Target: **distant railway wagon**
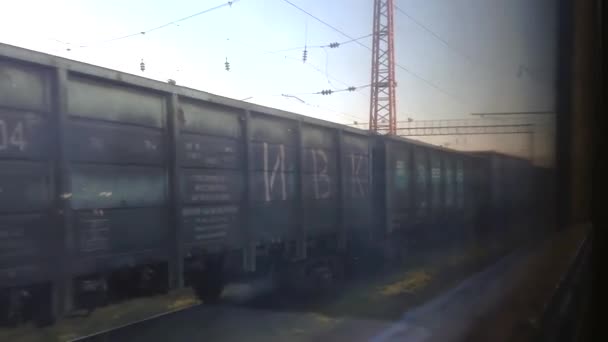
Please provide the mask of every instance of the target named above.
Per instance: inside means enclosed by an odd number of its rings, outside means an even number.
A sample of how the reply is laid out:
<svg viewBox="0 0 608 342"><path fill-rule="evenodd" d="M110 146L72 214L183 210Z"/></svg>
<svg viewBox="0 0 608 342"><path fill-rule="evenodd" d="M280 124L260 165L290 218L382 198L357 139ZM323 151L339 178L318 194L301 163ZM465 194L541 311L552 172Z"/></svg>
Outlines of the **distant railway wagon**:
<svg viewBox="0 0 608 342"><path fill-rule="evenodd" d="M478 204L473 186L475 176L472 171L475 165L481 158L464 153L402 138L381 136L377 138L374 151L374 189L376 196L374 200L375 206L375 227L381 227L383 233L381 241L387 243L386 250L404 257L409 253L421 248L426 248L431 244L449 240L470 238L473 233L470 222L476 214L475 209Z"/></svg>
<svg viewBox="0 0 608 342"><path fill-rule="evenodd" d="M482 204L479 228L485 230L485 235L489 234L497 238L507 235L531 236L531 232L522 231L518 232L511 231L516 227L526 230L532 221L537 222L540 217L548 217L548 211L542 211L543 207L551 201L550 193L551 183L551 173L543 171L543 168L533 167L528 160L494 152L475 152L474 155L480 158L478 169L481 171L481 185L477 193Z"/></svg>
<svg viewBox="0 0 608 342"><path fill-rule="evenodd" d="M225 284L235 278L266 272L278 273L287 286L303 289L331 287L351 262L379 255L383 258L407 258L408 253L445 241L471 239L480 220L516 213L527 196L515 190L531 166L514 158L467 154L395 137L382 137L349 127L281 111L5 45L0 45L0 313L5 321L20 320L32 315L43 322L76 308L91 308L111 298L162 292L189 284L205 302L218 299ZM507 169L498 163L514 163Z"/></svg>

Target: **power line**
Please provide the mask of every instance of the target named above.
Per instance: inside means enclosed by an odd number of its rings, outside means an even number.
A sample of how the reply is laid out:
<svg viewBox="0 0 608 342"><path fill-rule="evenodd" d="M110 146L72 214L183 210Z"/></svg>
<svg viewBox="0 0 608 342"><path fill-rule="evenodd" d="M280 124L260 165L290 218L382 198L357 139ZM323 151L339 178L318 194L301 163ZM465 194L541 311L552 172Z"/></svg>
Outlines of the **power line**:
<svg viewBox="0 0 608 342"><path fill-rule="evenodd" d="M303 95L305 94L296 94L280 93L282 94L267 95L265 96L270 96L274 97L281 96L287 98L292 98L296 100L304 105L315 108L320 109L326 110L335 114L336 114L349 121L358 121L364 119L364 117L360 117L350 114L342 112L329 108L318 105L312 104L298 97L297 95ZM260 96L250 96L239 100L242 101L247 101ZM305 95L313 94L309 93Z"/></svg>
<svg viewBox="0 0 608 342"><path fill-rule="evenodd" d="M334 88L338 88L330 81L332 80L339 83L343 86L348 88L333 90L332 88L332 92L336 92L346 91L351 85L341 80L337 79L328 73L328 65L327 52L326 55L325 72L318 67L311 63L304 63L308 67L312 69L318 73L324 75L329 85ZM241 41L234 41L243 45L256 50L269 54L271 54L295 61L300 62L300 59L282 54L276 51L269 51L254 45ZM372 86L370 85L363 85L365 86L354 87L358 89L362 89ZM316 93L304 93L298 95L311 95ZM359 93L363 96L365 95ZM321 94L320 92L317 93Z"/></svg>
<svg viewBox="0 0 608 342"><path fill-rule="evenodd" d="M331 109L332 108L323 107L318 105L314 105L307 102L303 102L304 105L315 108L326 110L343 117L343 118L355 121L359 121L360 120L364 118L362 117L358 117L351 114L345 113ZM289 94L284 94L287 95Z"/></svg>
<svg viewBox="0 0 608 342"><path fill-rule="evenodd" d="M245 46L262 52L266 54L271 54L288 59L299 62L301 62L301 59L285 55L275 51L270 51L263 49L251 44L236 40L233 41ZM350 86L347 83L335 78L326 71L324 71L314 65L310 63L303 63L308 67L325 76L331 86L330 79L343 85L344 86Z"/></svg>
<svg viewBox="0 0 608 342"><path fill-rule="evenodd" d="M330 95L335 93L346 92L354 92L358 90L367 88L371 86L371 83L366 85L356 86L350 86L346 88L333 90L331 89L327 89L315 92L299 93L292 93L288 94L284 93L273 95L269 96L281 96L295 98L302 102L306 102L296 96L309 95ZM246 98L242 99L242 101L252 98L256 96L251 96Z"/></svg>
<svg viewBox="0 0 608 342"><path fill-rule="evenodd" d="M339 45L345 45L353 42L357 42L358 41L372 36L374 34L372 33L358 38L350 39L350 40L339 43ZM328 46L331 47L331 44Z"/></svg>
<svg viewBox="0 0 608 342"><path fill-rule="evenodd" d="M195 13L179 19L175 20L169 22L146 30L135 33L125 35L105 40L76 46L78 48L86 48L94 45L108 43L129 38L140 35L144 35L151 32L162 29L164 28L193 18L222 8L227 6L230 7L235 3L241 0L232 0L227 2ZM67 45L75 45L70 43L61 41L54 39L56 41L63 43Z"/></svg>
<svg viewBox="0 0 608 342"><path fill-rule="evenodd" d="M330 24L326 22L305 10L288 0L282 0L285 2L314 19L321 23L337 32L346 37L352 40L362 47L366 48L371 51L372 50L368 47L364 45L357 40L356 39Z"/></svg>
<svg viewBox="0 0 608 342"><path fill-rule="evenodd" d="M323 45L302 46L298 47L288 48L280 50L272 51L278 53L283 52L287 52L292 51L301 50L305 48L311 49L312 48L337 48L341 46L361 40L372 36L372 34L367 34L367 35L356 38L350 39L346 41L340 42L335 42Z"/></svg>
<svg viewBox="0 0 608 342"><path fill-rule="evenodd" d="M235 3L241 0L231 0L225 3L196 13L176 20L159 26L148 30L145 32L147 33L175 24L176 24L203 14L222 8L227 6L230 7Z"/></svg>
<svg viewBox="0 0 608 342"><path fill-rule="evenodd" d="M355 38L347 34L341 30L326 22L288 0L282 0L295 8L309 16L340 34L349 39L355 42L362 47L370 51L372 51L370 47L362 43ZM422 81L429 86L439 91L445 95L456 100L458 102L462 102L453 95L444 90L440 87L429 80L426 79L414 72L398 63L395 63L396 66L405 71L411 75Z"/></svg>
<svg viewBox="0 0 608 342"><path fill-rule="evenodd" d="M401 8L395 4L395 8L404 15L417 25L442 43L448 48L457 54L466 59L469 63L473 64L474 62L472 58L468 55L463 52L462 49L457 48L451 44L445 39L418 20ZM523 67L520 65L518 72L518 77L520 76L524 69L528 72L533 80L537 82L543 84L547 84L546 83L534 76L527 67ZM477 60L476 65L482 65L488 69L488 65L484 63L480 63Z"/></svg>
<svg viewBox="0 0 608 342"><path fill-rule="evenodd" d="M297 100L303 104L310 107L317 108L329 111L341 116L346 119L357 121L364 119L364 117L359 117L352 114L342 112L329 108L318 105L312 104L298 97L297 95L307 95L318 94L316 93L312 93L307 94L281 94L281 96L289 98L293 98ZM317 93L320 94L320 92Z"/></svg>
<svg viewBox="0 0 608 342"><path fill-rule="evenodd" d="M291 98L293 98L301 102L301 103L305 103L307 102L294 95L286 94L281 94L281 96Z"/></svg>
<svg viewBox="0 0 608 342"><path fill-rule="evenodd" d="M424 30L442 43L447 47L455 52L460 55L464 57L471 62L471 58L463 53L458 49L454 47L446 40L439 35L421 22L396 5L395 4L395 8L400 12L407 17L413 22Z"/></svg>
<svg viewBox="0 0 608 342"><path fill-rule="evenodd" d="M310 68L319 73L325 76L329 85L334 88L330 91L335 92L339 92L348 91L349 88L353 88L356 90L362 89L372 86L370 85L366 85L355 87L334 77L327 72L327 58L326 61L325 72L318 67L313 64L309 63L303 63ZM300 62L301 60L297 58L285 55L275 51L268 51L255 45L245 42L238 40L233 40L233 41L255 50L270 54L271 54L295 61ZM337 89L334 91L336 87L332 84L331 79L339 83L346 88L342 89ZM322 94L320 91L315 93L310 93L290 94L293 95L305 95ZM284 96L284 94L271 95L274 96ZM245 99L250 99L253 97L248 97ZM360 92L361 96L366 96L361 93Z"/></svg>
<svg viewBox="0 0 608 342"><path fill-rule="evenodd" d="M513 115L551 115L555 114L555 111L521 111L519 112L495 112L475 113L471 113L471 115L476 116L492 116Z"/></svg>
<svg viewBox="0 0 608 342"><path fill-rule="evenodd" d="M334 110L330 108L323 107L318 105L314 105L303 100L296 95L292 94L281 94L282 96L290 98L294 98L303 104L306 105L310 107L317 108L329 111L341 116L346 119L357 121L364 119L364 117L360 117L350 114ZM303 95L313 95L311 94L300 94ZM317 93L320 94L320 92Z"/></svg>
<svg viewBox="0 0 608 342"><path fill-rule="evenodd" d="M354 92L358 90L366 88L371 87L371 83L366 85L358 86L350 86L346 88L333 90L331 89L327 89L316 92L293 94L296 95L330 95L335 93L346 92Z"/></svg>
<svg viewBox="0 0 608 342"><path fill-rule="evenodd" d="M473 59L468 55L461 51L463 50L457 48L451 44L437 33L431 29L426 25L398 6L395 4L395 8L404 15L417 25L442 43L447 47L457 54L465 58L471 63L473 63ZM518 72L518 77L520 76L524 69L529 73L532 79L541 83L545 83L541 80L540 80L530 73L529 68L520 65ZM487 68L487 64L477 62L478 65L482 65Z"/></svg>
<svg viewBox="0 0 608 342"><path fill-rule="evenodd" d="M426 79L409 69L397 63L395 63L396 66L403 70L407 72L411 75L415 77L423 82L429 86L449 97L459 102L462 102L459 100L453 95L444 90L432 82Z"/></svg>

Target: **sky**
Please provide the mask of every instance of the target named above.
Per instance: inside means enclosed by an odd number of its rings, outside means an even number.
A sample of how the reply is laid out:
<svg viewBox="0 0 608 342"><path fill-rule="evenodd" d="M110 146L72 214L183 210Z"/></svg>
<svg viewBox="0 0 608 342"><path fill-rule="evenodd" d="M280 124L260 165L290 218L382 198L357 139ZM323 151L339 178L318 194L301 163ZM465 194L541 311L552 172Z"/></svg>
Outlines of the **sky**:
<svg viewBox="0 0 608 342"><path fill-rule="evenodd" d="M170 1L148 0L20 0L5 4L0 29L0 42L23 47L163 81L173 78L178 84L212 93L341 123L367 122L369 113L369 88L326 95L309 94L323 90L364 86L370 84L371 52L356 43L345 44L335 49L313 47L350 40L282 0L237 0L232 4L142 35L138 33L216 6L226 4L226 0L180 0ZM424 120L469 118L472 112L526 111L552 110L554 106L553 74L555 41L554 0L394 0L397 7L408 14L395 10L395 43L398 120ZM368 36L372 28L372 0L289 0L296 5L354 38ZM310 46L306 63L302 61L303 45ZM371 36L357 41L371 48ZM111 40L130 34L136 34L126 39ZM146 67L145 71L139 71L142 59ZM225 61L230 62L230 71L225 70ZM416 23L420 23L433 32L429 32Z"/></svg>

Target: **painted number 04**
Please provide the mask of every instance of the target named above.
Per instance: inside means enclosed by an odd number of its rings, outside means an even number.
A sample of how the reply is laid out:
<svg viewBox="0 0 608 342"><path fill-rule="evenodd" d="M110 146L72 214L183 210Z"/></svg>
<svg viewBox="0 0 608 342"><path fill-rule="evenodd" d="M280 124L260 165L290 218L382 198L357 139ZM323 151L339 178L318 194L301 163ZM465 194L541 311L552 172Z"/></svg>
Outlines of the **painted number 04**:
<svg viewBox="0 0 608 342"><path fill-rule="evenodd" d="M9 127L8 123L3 120L0 120L0 151L5 150L11 147L17 147L20 151L24 151L27 144L25 138L24 131L23 122L19 122L13 127Z"/></svg>

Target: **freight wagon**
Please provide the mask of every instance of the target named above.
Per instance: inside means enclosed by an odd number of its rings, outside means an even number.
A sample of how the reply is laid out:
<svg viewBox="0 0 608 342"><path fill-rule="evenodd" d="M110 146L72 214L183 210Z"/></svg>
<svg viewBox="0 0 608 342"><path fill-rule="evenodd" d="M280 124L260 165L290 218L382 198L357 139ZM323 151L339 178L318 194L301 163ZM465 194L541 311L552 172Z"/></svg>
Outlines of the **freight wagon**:
<svg viewBox="0 0 608 342"><path fill-rule="evenodd" d="M493 190L487 187L501 177L487 171L488 158L453 151L400 138L375 136L357 129L101 68L7 45L0 45L0 313L5 320L20 320L33 312L36 320L43 322L77 308L91 309L107 300L149 293L162 293L185 285L192 286L203 301L217 301L225 284L233 279L273 271L290 288L307 291L331 287L344 277L345 270L357 260L404 259L412 251L475 237L474 225L483 214L482 206L495 200Z"/></svg>
<svg viewBox="0 0 608 342"><path fill-rule="evenodd" d="M520 239L529 240L537 234L532 229L539 230L539 227L546 227L551 224L547 219L550 215L551 202L552 198L551 191L553 185L551 172L541 167L535 167L527 160L517 157L489 151L471 153L479 158L477 169L479 172L481 184L475 192L481 204L477 227L477 235L479 239L498 241L506 239Z"/></svg>
<svg viewBox="0 0 608 342"><path fill-rule="evenodd" d="M382 229L381 248L393 258L404 259L410 254L433 248L442 248L455 243L463 243L473 238L472 221L475 216L477 203L473 186L475 162L480 162L482 158L432 145L393 136L377 137L373 153L374 165L374 216L376 220L373 226Z"/></svg>
<svg viewBox="0 0 608 342"><path fill-rule="evenodd" d="M329 281L339 267L337 260L354 236L362 241L368 238L371 215L370 139L367 132L150 80L1 44L0 49L0 201L0 282L3 316L13 319L31 302L44 309L44 316L64 313L74 308L91 307L105 300L104 296L127 296L137 292L160 292L189 283L205 301L217 299L228 277L286 267L297 272L288 279L312 273L314 282Z"/></svg>

